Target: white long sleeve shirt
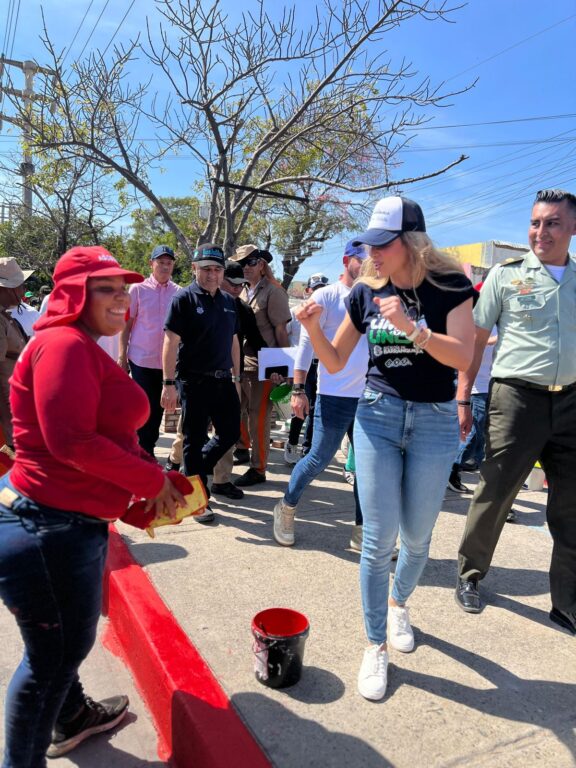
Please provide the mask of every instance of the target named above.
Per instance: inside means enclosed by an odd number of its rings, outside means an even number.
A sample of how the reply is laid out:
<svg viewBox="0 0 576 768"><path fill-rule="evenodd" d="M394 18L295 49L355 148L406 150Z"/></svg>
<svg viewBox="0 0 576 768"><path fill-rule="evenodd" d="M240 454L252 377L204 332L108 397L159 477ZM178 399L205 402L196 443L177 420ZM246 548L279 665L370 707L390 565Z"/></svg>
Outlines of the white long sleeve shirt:
<svg viewBox="0 0 576 768"><path fill-rule="evenodd" d="M318 394L345 397L358 398L363 391L368 364L368 350L366 336L361 336L346 365L342 370L334 374L330 374L320 362L318 370ZM346 315L344 300L350 292L350 288L339 281L315 291L313 297L315 302L324 308L320 318L320 325L328 340L332 341L341 323ZM294 369L308 371L314 355L314 350L307 331L302 326Z"/></svg>

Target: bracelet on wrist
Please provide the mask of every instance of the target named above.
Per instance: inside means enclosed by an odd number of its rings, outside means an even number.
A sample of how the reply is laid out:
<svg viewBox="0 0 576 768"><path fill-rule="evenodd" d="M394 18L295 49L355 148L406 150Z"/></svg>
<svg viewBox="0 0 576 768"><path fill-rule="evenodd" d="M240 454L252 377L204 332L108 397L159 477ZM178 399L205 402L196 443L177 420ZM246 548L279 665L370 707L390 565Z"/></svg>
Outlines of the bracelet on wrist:
<svg viewBox="0 0 576 768"><path fill-rule="evenodd" d="M240 383L241 381L241 376L239 375L235 376L234 374L232 377L232 381L235 383Z"/></svg>
<svg viewBox="0 0 576 768"><path fill-rule="evenodd" d="M166 379L161 383L166 386L175 386L176 382L176 380L174 379Z"/></svg>
<svg viewBox="0 0 576 768"><path fill-rule="evenodd" d="M413 330L410 334L406 334L407 341L414 342L417 337L421 334L422 330L422 328L419 321L418 322L414 322L414 326Z"/></svg>
<svg viewBox="0 0 576 768"><path fill-rule="evenodd" d="M430 340L432 336L432 331L427 327L422 330L421 335L419 335L413 343L417 347L422 350L426 347Z"/></svg>
<svg viewBox="0 0 576 768"><path fill-rule="evenodd" d="M304 388L298 387L293 387L291 393L293 395L301 395L305 394L305 392Z"/></svg>
<svg viewBox="0 0 576 768"><path fill-rule="evenodd" d="M471 401L457 400L457 404L458 406L469 407L471 406Z"/></svg>

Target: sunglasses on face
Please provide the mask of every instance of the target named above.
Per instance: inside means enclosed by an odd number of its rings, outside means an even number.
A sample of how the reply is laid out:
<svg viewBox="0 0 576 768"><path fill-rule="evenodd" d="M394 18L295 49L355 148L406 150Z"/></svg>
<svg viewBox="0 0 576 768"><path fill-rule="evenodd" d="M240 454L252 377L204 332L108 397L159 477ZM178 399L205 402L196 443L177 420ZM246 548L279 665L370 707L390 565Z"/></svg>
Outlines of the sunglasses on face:
<svg viewBox="0 0 576 768"><path fill-rule="evenodd" d="M250 267L255 266L259 263L260 259L256 257L251 257L253 258L249 258L244 261L244 266L248 266Z"/></svg>

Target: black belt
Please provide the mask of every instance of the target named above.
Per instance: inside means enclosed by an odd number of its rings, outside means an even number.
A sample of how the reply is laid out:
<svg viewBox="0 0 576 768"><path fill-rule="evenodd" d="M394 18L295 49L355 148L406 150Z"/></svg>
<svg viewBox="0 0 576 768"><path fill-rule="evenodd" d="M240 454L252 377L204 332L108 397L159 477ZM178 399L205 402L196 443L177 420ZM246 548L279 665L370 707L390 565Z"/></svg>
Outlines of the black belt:
<svg viewBox="0 0 576 768"><path fill-rule="evenodd" d="M511 384L525 388L552 393L565 392L572 390L576 388L576 381L566 385L543 385L526 381L521 379L511 378L495 378L494 380L501 383Z"/></svg>
<svg viewBox="0 0 576 768"><path fill-rule="evenodd" d="M210 377L218 379L228 379L232 378L232 373L228 370L217 370L213 371L204 371L202 372L192 371L189 375L197 377Z"/></svg>

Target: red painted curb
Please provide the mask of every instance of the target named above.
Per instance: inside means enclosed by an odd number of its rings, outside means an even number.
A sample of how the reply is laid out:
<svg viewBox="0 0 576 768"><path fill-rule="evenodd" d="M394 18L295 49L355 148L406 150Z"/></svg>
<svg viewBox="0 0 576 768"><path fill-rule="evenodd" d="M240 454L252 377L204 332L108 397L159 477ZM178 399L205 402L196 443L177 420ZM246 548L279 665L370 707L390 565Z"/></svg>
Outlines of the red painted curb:
<svg viewBox="0 0 576 768"><path fill-rule="evenodd" d="M132 556L114 526L110 526L110 541L104 588L104 613L109 619L112 635L105 636L105 644L122 657L132 673L155 722L168 756L175 768L270 768L271 764L232 706L227 696L205 662L157 593L148 577Z"/></svg>

